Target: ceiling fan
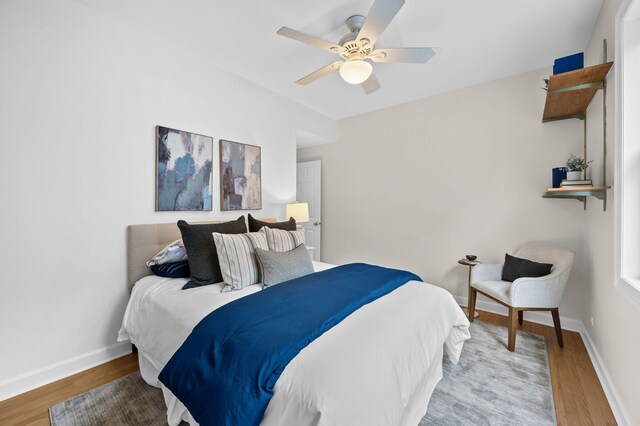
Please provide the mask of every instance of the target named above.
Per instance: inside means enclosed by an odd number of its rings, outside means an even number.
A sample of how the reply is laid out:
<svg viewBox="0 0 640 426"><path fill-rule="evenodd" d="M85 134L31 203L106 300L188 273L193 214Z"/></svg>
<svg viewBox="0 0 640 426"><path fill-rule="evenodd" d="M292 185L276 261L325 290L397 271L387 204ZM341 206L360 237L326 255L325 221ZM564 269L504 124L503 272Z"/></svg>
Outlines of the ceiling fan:
<svg viewBox="0 0 640 426"><path fill-rule="evenodd" d="M349 84L361 84L367 95L380 89L380 85L373 72L373 67L368 61L380 63L425 63L435 56L435 50L429 47L407 48L388 48L376 49L375 44L379 37L393 19L404 4L406 0L376 0L366 18L361 15L355 15L348 18L346 22L350 32L341 39L337 44L305 34L287 27L283 27L278 30L278 34L327 51L338 54L342 59L326 66L296 81L297 84L306 85L339 69L341 77Z"/></svg>

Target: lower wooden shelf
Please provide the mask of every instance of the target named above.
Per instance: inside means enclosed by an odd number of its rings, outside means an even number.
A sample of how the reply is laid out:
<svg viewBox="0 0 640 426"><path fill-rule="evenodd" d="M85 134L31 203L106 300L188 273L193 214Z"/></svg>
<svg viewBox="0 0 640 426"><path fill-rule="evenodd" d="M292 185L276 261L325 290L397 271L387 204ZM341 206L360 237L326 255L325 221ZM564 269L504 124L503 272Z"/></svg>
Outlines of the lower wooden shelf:
<svg viewBox="0 0 640 426"><path fill-rule="evenodd" d="M590 196L599 199L603 201L603 210L606 210L606 199L607 195L606 191L612 187L609 186L602 186L598 187L590 187L572 188L568 187L558 188L548 188L543 195L544 198L558 198L575 199L585 204L584 206L586 210L586 198Z"/></svg>

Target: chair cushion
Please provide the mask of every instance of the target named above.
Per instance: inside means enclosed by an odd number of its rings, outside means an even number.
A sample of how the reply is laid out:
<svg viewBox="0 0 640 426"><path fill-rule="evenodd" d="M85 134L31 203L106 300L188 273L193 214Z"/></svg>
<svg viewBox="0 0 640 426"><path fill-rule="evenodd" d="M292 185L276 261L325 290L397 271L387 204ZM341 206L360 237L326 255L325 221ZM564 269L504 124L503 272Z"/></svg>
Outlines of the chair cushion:
<svg viewBox="0 0 640 426"><path fill-rule="evenodd" d="M480 282L472 283L472 287L473 287L507 304L511 304L510 297L510 292L512 283L505 281L482 281Z"/></svg>
<svg viewBox="0 0 640 426"><path fill-rule="evenodd" d="M505 260L502 275L502 280L512 282L519 278L526 277L542 277L550 274L553 264L535 262L530 260L516 257L505 254Z"/></svg>

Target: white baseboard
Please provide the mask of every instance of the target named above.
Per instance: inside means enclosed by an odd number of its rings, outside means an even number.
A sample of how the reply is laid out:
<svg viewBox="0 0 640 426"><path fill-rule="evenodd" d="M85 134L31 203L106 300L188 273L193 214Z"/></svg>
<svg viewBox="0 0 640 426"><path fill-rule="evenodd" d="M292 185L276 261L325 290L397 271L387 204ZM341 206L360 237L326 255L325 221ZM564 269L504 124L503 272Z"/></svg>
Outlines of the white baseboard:
<svg viewBox="0 0 640 426"><path fill-rule="evenodd" d="M617 422L621 426L628 426L632 425L630 418L621 400L617 391L610 378L608 371L599 354L586 328L583 323L582 328L581 335L586 348L609 403Z"/></svg>
<svg viewBox="0 0 640 426"><path fill-rule="evenodd" d="M81 355L74 358L40 368L34 371L19 375L0 383L0 402L23 393L72 375L81 372L125 355L131 353L131 345L129 341L115 343L107 347Z"/></svg>
<svg viewBox="0 0 640 426"><path fill-rule="evenodd" d="M628 415L610 378L610 376L583 322L580 320L564 317L560 317L561 324L563 329L580 333L590 358L604 391L618 425L623 426L631 425ZM504 316L508 315L507 308L495 302L477 299L476 308L480 310L493 313ZM531 311L525 313L525 321L541 324L549 326L553 326L553 322L550 312L545 312ZM458 296L454 296L457 303L463 306L467 306L468 297Z"/></svg>

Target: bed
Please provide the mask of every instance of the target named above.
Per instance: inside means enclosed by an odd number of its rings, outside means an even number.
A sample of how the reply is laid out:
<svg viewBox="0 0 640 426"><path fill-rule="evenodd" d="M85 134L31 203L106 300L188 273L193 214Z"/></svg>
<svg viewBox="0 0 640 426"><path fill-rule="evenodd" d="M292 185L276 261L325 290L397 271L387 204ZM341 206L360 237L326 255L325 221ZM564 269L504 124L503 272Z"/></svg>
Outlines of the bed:
<svg viewBox="0 0 640 426"><path fill-rule="evenodd" d="M275 385L273 395L264 414L261 425L351 425L356 424L417 425L425 413L433 390L442 377L442 359L445 351L454 364L458 361L465 340L469 339L468 320L449 292L437 286L417 281L410 281L388 294L360 308L309 344L287 365ZM232 301L262 291L260 283L234 292L222 293L222 283L185 291L181 289L187 278L163 278L151 275L145 264L157 251L180 235L175 224L131 225L128 231L129 279L132 291L118 339L131 341L138 348L141 375L148 384L162 389L167 409L167 420L170 425L177 425L182 421L197 424L187 409L158 379L159 373L200 321L212 311ZM321 271L335 267L326 263L314 262L314 270Z"/></svg>

